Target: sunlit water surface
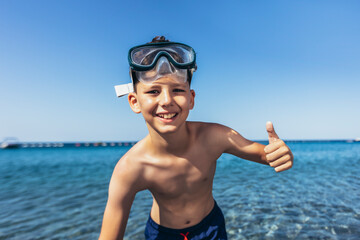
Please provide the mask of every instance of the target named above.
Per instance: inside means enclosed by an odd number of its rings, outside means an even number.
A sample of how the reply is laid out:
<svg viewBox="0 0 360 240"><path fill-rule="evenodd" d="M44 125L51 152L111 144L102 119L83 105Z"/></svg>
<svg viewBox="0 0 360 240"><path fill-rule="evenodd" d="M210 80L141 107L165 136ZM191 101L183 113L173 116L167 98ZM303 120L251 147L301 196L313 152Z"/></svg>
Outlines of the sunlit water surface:
<svg viewBox="0 0 360 240"><path fill-rule="evenodd" d="M315 142L301 143L289 143L295 157L295 165L291 170L281 173L277 173L269 167L239 159L225 154L220 158L214 182L214 196L225 215L229 239L360 239L360 144L341 142ZM0 239L97 239L100 231L103 213L107 198L108 185L114 166L119 159L130 147L94 148L65 148L0 150ZM136 197L131 211L125 238L129 240L144 239L143 231L151 206L151 196L149 192L140 192Z"/></svg>

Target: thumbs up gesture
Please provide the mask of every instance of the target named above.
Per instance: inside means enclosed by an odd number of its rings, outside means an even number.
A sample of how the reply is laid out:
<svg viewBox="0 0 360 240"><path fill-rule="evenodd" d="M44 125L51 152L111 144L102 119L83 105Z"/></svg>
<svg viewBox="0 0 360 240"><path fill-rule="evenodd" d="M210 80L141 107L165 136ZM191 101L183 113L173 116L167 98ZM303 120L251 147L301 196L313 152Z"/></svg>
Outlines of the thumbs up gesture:
<svg viewBox="0 0 360 240"><path fill-rule="evenodd" d="M266 125L266 129L268 133L269 143L264 149L264 151L266 155L266 159L270 166L275 168L275 172L279 172L287 170L291 168L293 164L293 155L291 151L287 145L279 138L274 129L272 122L267 122Z"/></svg>

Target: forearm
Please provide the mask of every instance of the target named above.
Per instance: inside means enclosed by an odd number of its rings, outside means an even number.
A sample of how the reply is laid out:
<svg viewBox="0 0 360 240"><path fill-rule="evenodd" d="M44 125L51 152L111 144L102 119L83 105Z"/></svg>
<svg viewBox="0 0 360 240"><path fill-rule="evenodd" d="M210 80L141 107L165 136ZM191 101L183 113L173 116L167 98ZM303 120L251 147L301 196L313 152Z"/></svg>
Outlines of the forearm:
<svg viewBox="0 0 360 240"><path fill-rule="evenodd" d="M247 159L249 160L266 165L269 165L268 161L266 159L266 154L264 150L264 149L266 146L262 144L255 142L253 142L253 148L255 148L255 154L251 156L254 159Z"/></svg>
<svg viewBox="0 0 360 240"><path fill-rule="evenodd" d="M109 200L105 209L104 214L101 231L100 235L99 240L119 240L123 239L132 203L134 198L128 194L124 201L120 202L114 202Z"/></svg>
<svg viewBox="0 0 360 240"><path fill-rule="evenodd" d="M255 142L248 140L247 140L246 144L243 144L243 146L232 145L231 148L227 149L225 152L236 156L240 158L248 160L262 164L267 165L269 165L267 161L266 160L266 155L264 151L265 145Z"/></svg>
<svg viewBox="0 0 360 240"><path fill-rule="evenodd" d="M247 160L248 160L262 164L267 165L269 165L266 159L266 154L264 151L265 145L256 142L252 142L252 143L245 147L244 148L244 149L246 153L244 157L243 158Z"/></svg>
<svg viewBox="0 0 360 240"><path fill-rule="evenodd" d="M278 136L275 131L271 122L268 122L266 127L269 135L269 144L266 146L262 144L248 140L243 137L238 133L232 129L222 128L223 132L215 135L216 136L220 136L218 143L220 144L224 144L225 153L229 153L241 158L273 167L277 173L291 168L293 164L293 160L294 156L288 146Z"/></svg>
<svg viewBox="0 0 360 240"><path fill-rule="evenodd" d="M103 220L101 231L99 238L99 240L119 240L123 239L125 232L126 227L129 214L113 211L112 212L110 208L106 208L104 215Z"/></svg>

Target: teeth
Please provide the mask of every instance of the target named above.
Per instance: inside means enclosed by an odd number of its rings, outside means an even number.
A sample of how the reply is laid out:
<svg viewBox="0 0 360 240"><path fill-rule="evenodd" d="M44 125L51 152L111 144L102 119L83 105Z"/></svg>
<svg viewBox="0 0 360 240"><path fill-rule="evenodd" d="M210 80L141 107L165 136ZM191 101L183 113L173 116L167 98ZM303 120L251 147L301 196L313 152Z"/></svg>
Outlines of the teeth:
<svg viewBox="0 0 360 240"><path fill-rule="evenodd" d="M173 118L176 114L177 113L170 113L166 114L158 114L158 116L162 118L169 119Z"/></svg>

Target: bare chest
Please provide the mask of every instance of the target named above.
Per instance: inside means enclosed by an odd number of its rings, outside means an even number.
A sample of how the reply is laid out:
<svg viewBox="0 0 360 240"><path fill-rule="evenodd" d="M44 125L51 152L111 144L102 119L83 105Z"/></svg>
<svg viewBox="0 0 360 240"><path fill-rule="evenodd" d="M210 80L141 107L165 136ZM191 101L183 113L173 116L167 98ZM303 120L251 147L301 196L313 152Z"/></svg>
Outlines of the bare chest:
<svg viewBox="0 0 360 240"><path fill-rule="evenodd" d="M190 158L172 158L160 160L158 164L152 167L151 174L151 187L150 191L154 194L159 196L163 196L167 198L177 198L180 196L198 194L202 191L206 191L211 189L216 167L216 159L212 159L205 155L195 154Z"/></svg>

